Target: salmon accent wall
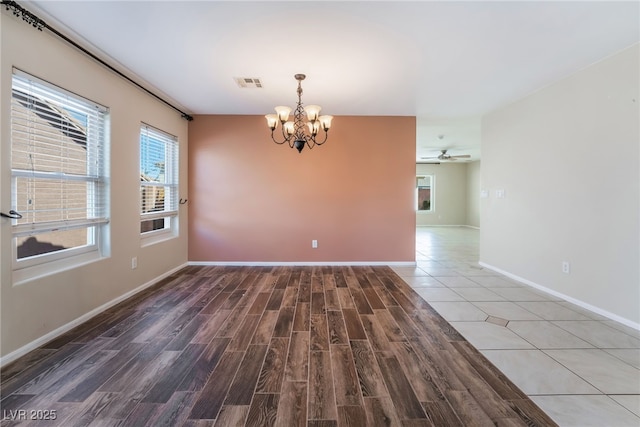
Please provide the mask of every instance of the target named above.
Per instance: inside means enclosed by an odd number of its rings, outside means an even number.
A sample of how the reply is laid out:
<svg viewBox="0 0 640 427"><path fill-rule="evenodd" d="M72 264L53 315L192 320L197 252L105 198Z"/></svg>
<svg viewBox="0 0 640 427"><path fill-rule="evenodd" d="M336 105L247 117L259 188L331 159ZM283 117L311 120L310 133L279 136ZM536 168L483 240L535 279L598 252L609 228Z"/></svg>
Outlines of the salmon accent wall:
<svg viewBox="0 0 640 427"><path fill-rule="evenodd" d="M301 152L272 142L263 116L199 115L189 125L189 260L196 262L311 262L415 262L415 216L414 208L416 117L339 116L335 118L326 143L311 150L307 147ZM312 240L318 240L318 248L312 249Z"/></svg>

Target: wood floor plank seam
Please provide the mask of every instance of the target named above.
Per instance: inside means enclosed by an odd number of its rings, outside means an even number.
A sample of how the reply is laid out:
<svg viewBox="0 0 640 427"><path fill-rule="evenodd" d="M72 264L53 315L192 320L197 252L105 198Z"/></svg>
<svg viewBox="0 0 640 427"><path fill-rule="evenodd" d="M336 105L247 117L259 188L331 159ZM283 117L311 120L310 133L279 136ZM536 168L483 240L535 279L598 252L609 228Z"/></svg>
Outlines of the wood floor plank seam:
<svg viewBox="0 0 640 427"><path fill-rule="evenodd" d="M456 331L388 266L279 266L257 267L225 266L189 266L1 369L0 405L11 410L53 408L59 411L58 421L51 425L176 425L195 426L217 424L260 426L434 425L439 426L491 425L554 426L554 422Z"/></svg>

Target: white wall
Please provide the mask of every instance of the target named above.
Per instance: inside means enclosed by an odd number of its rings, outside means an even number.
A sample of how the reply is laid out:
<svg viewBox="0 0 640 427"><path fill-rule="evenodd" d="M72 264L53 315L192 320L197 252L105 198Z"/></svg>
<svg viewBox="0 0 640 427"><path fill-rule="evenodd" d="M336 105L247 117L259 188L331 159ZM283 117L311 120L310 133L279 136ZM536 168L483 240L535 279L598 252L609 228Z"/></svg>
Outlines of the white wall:
<svg viewBox="0 0 640 427"><path fill-rule="evenodd" d="M466 178L466 164L462 163L442 163L440 164L416 164L416 171L417 175L432 175L435 177L432 186L432 212L416 212L416 225L420 226L431 225L462 225L466 224L466 203L467 199Z"/></svg>
<svg viewBox="0 0 640 427"><path fill-rule="evenodd" d="M180 187L182 198L187 192L187 123L180 115L45 31L41 33L3 9L0 18L1 29L0 76L1 145L0 152L0 207L4 212L11 207L10 124L11 79L13 66L110 108L111 158L111 257L80 267L17 285L12 284L11 256L11 224L7 219L0 220L1 344L0 353L3 364L16 357L56 330L125 294L186 263L187 259L187 222L186 205L180 208L180 237L142 248L139 236L139 128L142 121L178 136L180 146ZM138 256L138 269L131 270L131 259Z"/></svg>
<svg viewBox="0 0 640 427"><path fill-rule="evenodd" d="M467 198L466 202L467 210L466 223L464 224L474 227L480 227L480 202L481 180L481 161L475 161L473 162L467 163L467 180L466 184L467 192Z"/></svg>
<svg viewBox="0 0 640 427"><path fill-rule="evenodd" d="M433 204L434 210L429 212L416 212L416 226L459 225L470 225L479 228L479 199L480 177L480 161L465 163L416 164L416 175L434 175Z"/></svg>
<svg viewBox="0 0 640 427"><path fill-rule="evenodd" d="M607 315L637 327L640 323L640 185L639 44L629 48L515 103L484 117L482 125L482 186L490 191L490 197L481 201L481 262L583 303ZM562 274L562 261L570 261L571 274ZM495 197L496 189L504 189L506 198Z"/></svg>

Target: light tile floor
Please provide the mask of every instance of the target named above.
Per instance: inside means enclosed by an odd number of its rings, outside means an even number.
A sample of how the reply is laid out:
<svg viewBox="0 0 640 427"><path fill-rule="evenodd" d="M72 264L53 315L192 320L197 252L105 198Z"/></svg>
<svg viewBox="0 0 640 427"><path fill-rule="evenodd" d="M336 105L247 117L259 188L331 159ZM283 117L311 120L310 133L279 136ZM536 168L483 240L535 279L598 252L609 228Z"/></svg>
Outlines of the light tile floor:
<svg viewBox="0 0 640 427"><path fill-rule="evenodd" d="M464 336L561 426L640 427L640 331L614 321L479 266L479 231L468 227L418 227L416 235L416 268L395 268L396 272Z"/></svg>

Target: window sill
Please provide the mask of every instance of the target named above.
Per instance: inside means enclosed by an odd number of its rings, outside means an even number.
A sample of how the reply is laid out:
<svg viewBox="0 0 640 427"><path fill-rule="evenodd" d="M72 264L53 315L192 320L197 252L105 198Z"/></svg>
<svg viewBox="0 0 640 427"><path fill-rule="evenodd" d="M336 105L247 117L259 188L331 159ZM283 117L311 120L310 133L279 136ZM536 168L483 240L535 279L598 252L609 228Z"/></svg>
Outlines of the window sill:
<svg viewBox="0 0 640 427"><path fill-rule="evenodd" d="M109 257L102 255L98 249L91 251L76 255L70 256L60 260L53 260L35 265L13 269L12 282L13 286L17 286L32 281L83 266Z"/></svg>
<svg viewBox="0 0 640 427"><path fill-rule="evenodd" d="M164 230L153 231L141 234L141 247L145 247L173 239L179 237L176 231L169 229L162 229Z"/></svg>

